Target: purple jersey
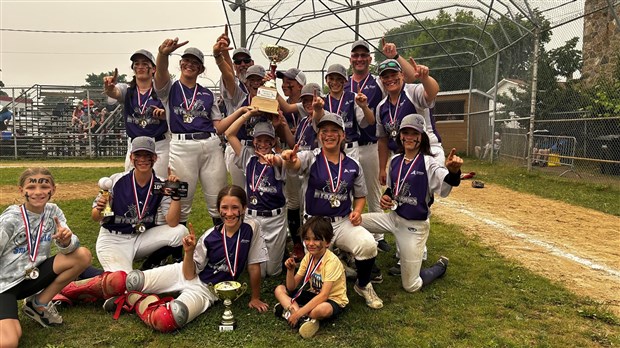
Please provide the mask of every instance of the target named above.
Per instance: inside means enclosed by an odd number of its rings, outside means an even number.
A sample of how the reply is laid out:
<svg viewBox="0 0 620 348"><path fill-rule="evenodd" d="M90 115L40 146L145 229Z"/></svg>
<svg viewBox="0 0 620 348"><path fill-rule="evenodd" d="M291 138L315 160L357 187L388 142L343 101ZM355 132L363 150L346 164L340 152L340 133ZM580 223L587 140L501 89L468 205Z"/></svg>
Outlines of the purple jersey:
<svg viewBox="0 0 620 348"><path fill-rule="evenodd" d="M219 109L215 103L214 95L210 90L197 84L192 89L185 86L179 81L175 81L170 88L168 99L168 105L170 113L170 130L174 133L197 133L204 132L215 133L216 131L213 122L222 118Z"/></svg>
<svg viewBox="0 0 620 348"><path fill-rule="evenodd" d="M369 108L374 112L376 107L383 98L383 91L378 79L369 73L364 79L359 82L354 81L350 76L343 88L353 93L357 93L359 86L362 86L362 93L367 96ZM365 126L364 128L360 127L360 136L359 141L360 145L363 145L377 142L376 129L376 124Z"/></svg>
<svg viewBox="0 0 620 348"><path fill-rule="evenodd" d="M389 172L387 182L387 186L391 188L393 200L397 201L398 207L395 212L400 216L408 220L426 220L430 215L430 207L433 202L433 193L439 193L442 197L446 197L449 193L452 187L444 181L445 176L448 175L448 170L431 156L421 154L408 163L403 162L404 158L403 153L392 157L388 165Z"/></svg>
<svg viewBox="0 0 620 348"><path fill-rule="evenodd" d="M345 127L346 143L358 141L360 136L357 109L355 101L356 94L349 91L345 90L339 100L334 98L330 95L323 97L324 101L324 110L340 115L344 121ZM363 125L367 127L367 124Z"/></svg>
<svg viewBox="0 0 620 348"><path fill-rule="evenodd" d="M142 187L135 183L133 173L135 168L128 172L115 174L110 177L113 181L113 185L110 191L110 204L115 215L109 219L103 219L101 225L108 230L121 232L124 234L136 233L135 226L139 223L143 224L147 229L156 225L160 206L165 204L166 212L170 201L168 196L164 202L164 196L152 194L152 185L150 182ZM153 171L153 183L163 180L157 178ZM93 203L93 208L96 207L97 197ZM137 194L137 198L134 193L134 187L136 188L135 193Z"/></svg>
<svg viewBox="0 0 620 348"><path fill-rule="evenodd" d="M121 99L124 105L124 115L127 135L132 139L139 136L146 136L154 138L161 138L168 130L168 125L167 121L156 118L153 115L154 107L164 109L164 105L158 97L152 88L143 94L139 93L137 87L132 88L123 83L118 85L121 95Z"/></svg>
<svg viewBox="0 0 620 348"><path fill-rule="evenodd" d="M241 155L236 162L237 166L245 172L246 182L246 190L249 200L247 208L260 211L268 211L283 207L286 202L283 190L284 181L286 176L281 168L262 164L260 162L252 147L243 146ZM256 204L251 203L256 198Z"/></svg>
<svg viewBox="0 0 620 348"><path fill-rule="evenodd" d="M318 143L317 134L312 124L312 119L306 115L299 123L295 135L295 143L299 145L299 151L303 151L312 150L318 148Z"/></svg>
<svg viewBox="0 0 620 348"><path fill-rule="evenodd" d="M430 113L429 108L434 106L434 102L427 104L424 94L424 87L420 84L405 84L399 95L398 103L394 104L389 100L389 96L383 99L379 104L376 111L377 137L389 137L388 148L395 153L398 149L395 141L401 121L407 115L416 113L425 117L425 129L431 144L438 143L440 141L434 126L434 119Z"/></svg>
<svg viewBox="0 0 620 348"><path fill-rule="evenodd" d="M304 181L305 195L305 205L306 213L313 216L345 217L349 215L353 208L352 202L354 198L366 197L367 192L362 169L358 162L341 152L341 163L334 163L327 161L320 148L313 151L304 151L297 154L301 164L300 173L308 179ZM338 200L338 206L332 207L333 200Z"/></svg>
<svg viewBox="0 0 620 348"><path fill-rule="evenodd" d="M222 232L223 225L219 225L210 229L199 239L193 256L199 278L205 284L211 283L216 284L223 281L237 280L245 268L247 264L253 264L267 261L264 244L258 233L254 229L254 224L243 222L238 230L231 238Z"/></svg>

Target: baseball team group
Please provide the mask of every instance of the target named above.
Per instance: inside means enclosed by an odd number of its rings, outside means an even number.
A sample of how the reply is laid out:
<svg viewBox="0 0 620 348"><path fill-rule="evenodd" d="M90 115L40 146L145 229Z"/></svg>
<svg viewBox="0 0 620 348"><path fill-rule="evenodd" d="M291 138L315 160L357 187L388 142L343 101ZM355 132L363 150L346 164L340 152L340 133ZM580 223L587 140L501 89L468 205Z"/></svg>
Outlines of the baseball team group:
<svg viewBox="0 0 620 348"><path fill-rule="evenodd" d="M166 333L182 328L219 300L211 284L236 281L247 268L250 288L249 307L263 313L270 308L261 298L261 279L285 274L285 281L275 289L274 313L295 328L304 339L316 335L322 320L337 318L347 307L347 277L370 308L381 309L383 302L372 286L383 279L375 261L378 251L393 249L384 239L385 232L394 234L399 262L389 273L400 275L405 292L414 292L445 274L449 259L443 256L429 268L422 268L430 226L430 208L436 194L444 198L460 181L462 160L452 148L446 158L432 113L439 86L426 67L399 55L394 43L381 42L384 59L371 72L371 46L363 40L351 44L350 71L341 64L330 65L325 73L325 91L316 83L308 82L303 71L296 68L272 72L255 63L249 50L242 47L233 50L226 31L217 38L212 53L221 75L219 96L196 81L205 71L204 52L177 39L166 39L160 44L156 57L142 48L130 56L133 79L128 83L117 83L118 72L104 78L104 92L122 104L128 144L125 171L100 180L102 190L92 203L91 218L101 224L95 249L102 270L91 266L93 254L73 234L61 209L50 201L57 187L49 169L37 167L24 170L17 185L24 203L7 207L0 217L0 347L16 347L22 335L17 301L23 299L22 312L45 327L63 323L56 306L98 301L117 318L124 312L134 312L147 326ZM196 188L200 187L214 226L197 236L189 219ZM265 97L264 89L278 82L283 93L269 102L276 104L277 113L264 110L254 99ZM170 76L169 56L183 46L178 80ZM57 246L57 254L51 255L52 242ZM177 297L159 297L171 293Z"/></svg>

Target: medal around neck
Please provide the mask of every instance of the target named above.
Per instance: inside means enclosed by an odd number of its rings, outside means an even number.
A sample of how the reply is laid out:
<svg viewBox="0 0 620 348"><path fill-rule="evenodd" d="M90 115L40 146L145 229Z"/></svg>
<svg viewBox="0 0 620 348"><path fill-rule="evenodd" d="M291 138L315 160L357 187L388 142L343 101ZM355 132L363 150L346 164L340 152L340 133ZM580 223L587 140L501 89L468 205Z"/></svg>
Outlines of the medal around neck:
<svg viewBox="0 0 620 348"><path fill-rule="evenodd" d="M219 332L228 331L233 331L238 327L231 310L232 301L237 300L240 296L244 294L247 289L247 284L234 281L223 281L214 286L208 283L208 287L212 293L216 295L219 299L223 300L225 308L219 328Z"/></svg>
<svg viewBox="0 0 620 348"><path fill-rule="evenodd" d="M109 195L109 191L112 187L113 183L111 179L108 177L102 177L101 179L100 177L98 184L101 190L100 192L103 196L107 198L107 201L105 206L102 212L101 213L103 217L109 217L114 216L114 213L110 205Z"/></svg>
<svg viewBox="0 0 620 348"><path fill-rule="evenodd" d="M39 276L39 271L37 267L33 267L28 269L27 269L25 273L25 278L33 280L38 278Z"/></svg>

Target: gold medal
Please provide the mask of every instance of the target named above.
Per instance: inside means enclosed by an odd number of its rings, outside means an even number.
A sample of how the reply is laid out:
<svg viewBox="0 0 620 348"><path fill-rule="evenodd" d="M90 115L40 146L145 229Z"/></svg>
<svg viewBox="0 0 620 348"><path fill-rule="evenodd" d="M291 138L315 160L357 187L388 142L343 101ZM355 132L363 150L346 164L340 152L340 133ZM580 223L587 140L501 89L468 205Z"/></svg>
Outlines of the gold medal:
<svg viewBox="0 0 620 348"><path fill-rule="evenodd" d="M396 130L392 130L391 132L391 136L392 138L396 138L397 134L397 131Z"/></svg>
<svg viewBox="0 0 620 348"><path fill-rule="evenodd" d="M139 124L142 128L145 128L146 127L148 123L146 119L142 118L144 119L140 119Z"/></svg>
<svg viewBox="0 0 620 348"><path fill-rule="evenodd" d="M338 208L340 205L340 201L336 196L332 196L330 199L330 204L331 208Z"/></svg>
<svg viewBox="0 0 620 348"><path fill-rule="evenodd" d="M193 120L192 116L189 114L185 114L183 117L183 122L186 123L191 123Z"/></svg>
<svg viewBox="0 0 620 348"><path fill-rule="evenodd" d="M146 230L146 228L144 224L140 223L138 223L135 227L136 232L141 233L145 232Z"/></svg>
<svg viewBox="0 0 620 348"><path fill-rule="evenodd" d="M251 196L250 199L250 203L253 205L257 205L258 201L256 196Z"/></svg>

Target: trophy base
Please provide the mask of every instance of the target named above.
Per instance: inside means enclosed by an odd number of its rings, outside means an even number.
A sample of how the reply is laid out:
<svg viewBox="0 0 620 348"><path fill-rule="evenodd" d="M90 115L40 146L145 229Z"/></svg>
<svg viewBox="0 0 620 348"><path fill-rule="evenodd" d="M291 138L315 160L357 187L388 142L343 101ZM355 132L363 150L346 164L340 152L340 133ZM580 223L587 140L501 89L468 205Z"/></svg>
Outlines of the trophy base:
<svg viewBox="0 0 620 348"><path fill-rule="evenodd" d="M278 109L279 105L277 99L277 91L275 88L261 87L258 90L257 95L252 99L251 106L252 106L258 109L262 112L273 114L278 114Z"/></svg>
<svg viewBox="0 0 620 348"><path fill-rule="evenodd" d="M219 331L221 332L232 331L236 329L237 328L237 324L235 323L231 324L220 324L219 327Z"/></svg>

